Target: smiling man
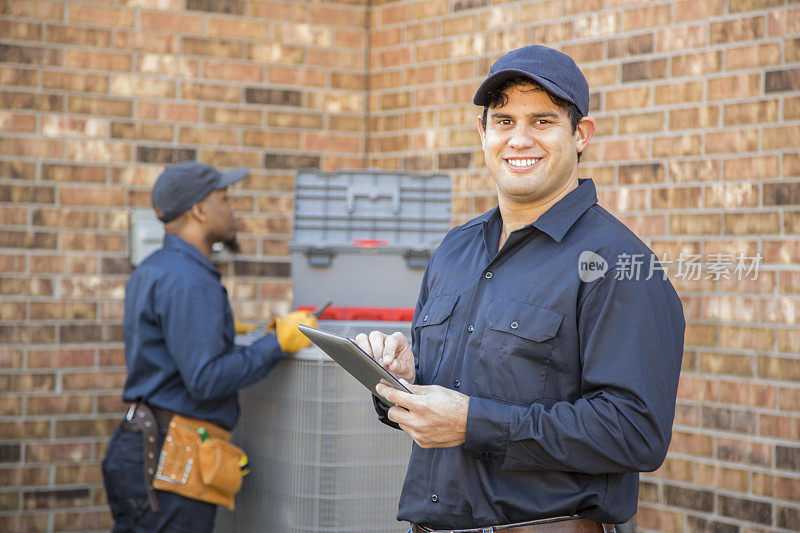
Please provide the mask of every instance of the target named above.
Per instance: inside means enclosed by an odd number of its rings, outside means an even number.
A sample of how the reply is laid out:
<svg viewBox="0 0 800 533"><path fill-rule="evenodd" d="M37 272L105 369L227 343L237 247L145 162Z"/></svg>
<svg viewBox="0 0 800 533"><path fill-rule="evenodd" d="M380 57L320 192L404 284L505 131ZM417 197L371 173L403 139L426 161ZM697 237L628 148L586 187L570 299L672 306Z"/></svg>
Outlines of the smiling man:
<svg viewBox="0 0 800 533"><path fill-rule="evenodd" d="M380 394L400 406L389 409L375 399L381 421L404 430L415 440L397 517L412 523L412 531L603 532L630 519L637 509L638 472L655 470L663 462L670 440L685 327L681 302L650 250L625 226L599 205L592 180L578 178L578 163L596 128L589 114L589 86L577 65L565 54L543 46L527 46L498 59L473 99L484 108L478 127L487 167L496 187L499 207L449 232L431 259L424 277L413 322L412 347L401 333L359 335L355 341L393 374L408 382L413 395L378 384ZM635 257L651 267L634 276L618 267Z"/></svg>

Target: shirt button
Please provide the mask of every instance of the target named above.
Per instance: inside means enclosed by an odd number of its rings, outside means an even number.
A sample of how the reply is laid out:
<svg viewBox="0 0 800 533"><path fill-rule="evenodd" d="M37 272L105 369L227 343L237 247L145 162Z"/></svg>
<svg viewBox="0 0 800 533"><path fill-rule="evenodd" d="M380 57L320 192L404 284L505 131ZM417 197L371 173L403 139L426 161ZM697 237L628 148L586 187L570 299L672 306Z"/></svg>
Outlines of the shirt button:
<svg viewBox="0 0 800 533"><path fill-rule="evenodd" d="M470 333L474 331L474 329L473 325L469 325L467 329L468 329L468 333L469 331Z"/></svg>
<svg viewBox="0 0 800 533"><path fill-rule="evenodd" d="M427 322L427 321L429 317L429 316L430 315L426 314L423 319L423 321Z"/></svg>
<svg viewBox="0 0 800 533"><path fill-rule="evenodd" d="M519 325L517 321L515 321L511 323L510 327L513 329L517 329Z"/></svg>
<svg viewBox="0 0 800 533"><path fill-rule="evenodd" d="M434 493L431 497L431 501L435 503L438 502L439 497L435 494Z"/></svg>
<svg viewBox="0 0 800 533"><path fill-rule="evenodd" d="M489 271L485 273L485 278L487 279L491 279L493 275L494 274L490 271Z"/></svg>
<svg viewBox="0 0 800 533"><path fill-rule="evenodd" d="M459 379L456 379L454 382L454 384L455 388L459 388L461 383Z"/></svg>

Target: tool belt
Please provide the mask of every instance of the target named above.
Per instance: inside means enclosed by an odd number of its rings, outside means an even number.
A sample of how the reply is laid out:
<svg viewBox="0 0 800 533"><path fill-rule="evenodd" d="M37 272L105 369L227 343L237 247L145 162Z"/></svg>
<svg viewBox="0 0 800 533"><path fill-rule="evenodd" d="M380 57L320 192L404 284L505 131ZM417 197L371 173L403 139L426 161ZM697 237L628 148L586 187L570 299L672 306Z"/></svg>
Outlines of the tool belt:
<svg viewBox="0 0 800 533"><path fill-rule="evenodd" d="M187 417L149 406L141 401L131 406L127 419L141 429L144 439L144 460L145 484L150 504L154 512L161 511L153 489L168 491L189 498L226 506L233 511L235 494L241 489L242 477L240 464L245 452L229 442L231 433L219 426L206 421ZM155 458L157 451L159 422L169 428L155 466ZM198 430L204 430L205 439Z"/></svg>
<svg viewBox="0 0 800 533"><path fill-rule="evenodd" d="M601 533L614 531L614 526L609 524L603 524L584 518L566 516L520 523L495 526L489 526L481 528L454 530L434 530L420 525L412 524L411 533L533 533Z"/></svg>

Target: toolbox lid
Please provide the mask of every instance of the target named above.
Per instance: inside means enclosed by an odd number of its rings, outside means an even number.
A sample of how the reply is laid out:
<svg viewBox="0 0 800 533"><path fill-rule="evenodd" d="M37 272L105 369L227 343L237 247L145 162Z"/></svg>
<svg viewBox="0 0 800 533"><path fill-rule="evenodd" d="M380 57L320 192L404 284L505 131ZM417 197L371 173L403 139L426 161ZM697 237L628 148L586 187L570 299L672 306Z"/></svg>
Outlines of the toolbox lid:
<svg viewBox="0 0 800 533"><path fill-rule="evenodd" d="M445 175L426 175L392 171L368 170L346 170L335 172L322 172L314 170L300 170L295 179L295 196L293 250L322 246L362 246L370 242L393 247L418 248L434 248L451 227L451 190L449 177Z"/></svg>

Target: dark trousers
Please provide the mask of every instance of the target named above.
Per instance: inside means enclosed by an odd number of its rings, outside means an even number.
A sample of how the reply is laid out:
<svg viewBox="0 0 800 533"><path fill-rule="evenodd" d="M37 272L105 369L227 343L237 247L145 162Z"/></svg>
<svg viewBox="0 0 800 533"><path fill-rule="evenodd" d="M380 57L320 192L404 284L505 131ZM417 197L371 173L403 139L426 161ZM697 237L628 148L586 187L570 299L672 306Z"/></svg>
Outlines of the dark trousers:
<svg viewBox="0 0 800 533"><path fill-rule="evenodd" d="M217 505L186 498L172 493L161 491L156 491L161 510L158 514L150 509L145 489L143 473L143 442L141 433L135 433L118 428L110 440L102 466L104 483L111 512L115 523L113 533L212 533ZM166 432L162 430L160 437L162 443Z"/></svg>

